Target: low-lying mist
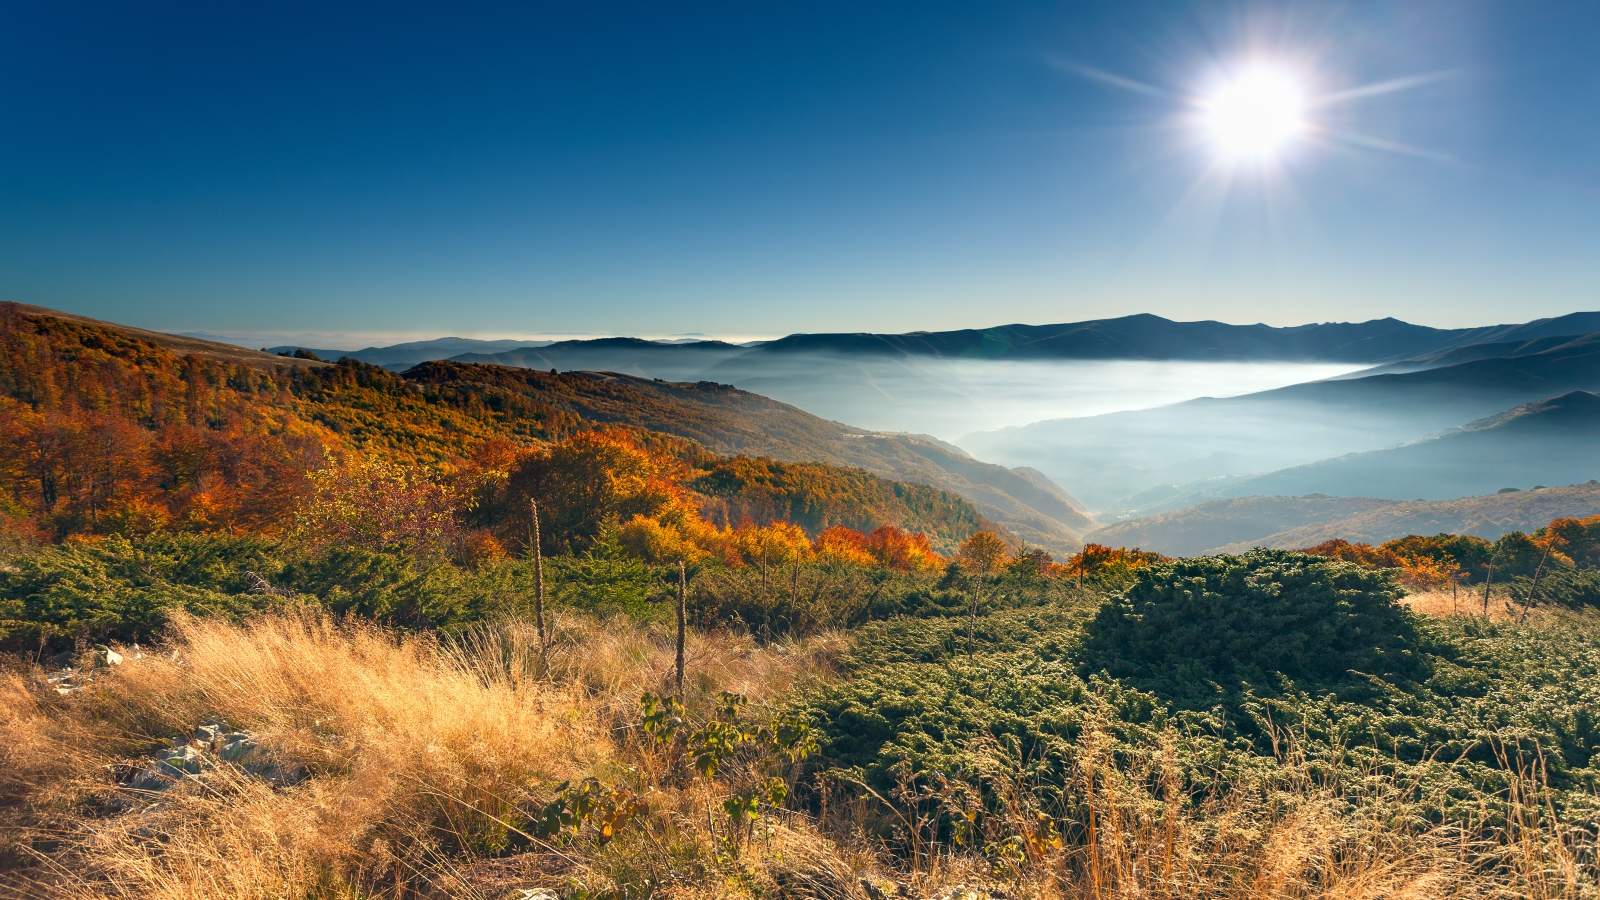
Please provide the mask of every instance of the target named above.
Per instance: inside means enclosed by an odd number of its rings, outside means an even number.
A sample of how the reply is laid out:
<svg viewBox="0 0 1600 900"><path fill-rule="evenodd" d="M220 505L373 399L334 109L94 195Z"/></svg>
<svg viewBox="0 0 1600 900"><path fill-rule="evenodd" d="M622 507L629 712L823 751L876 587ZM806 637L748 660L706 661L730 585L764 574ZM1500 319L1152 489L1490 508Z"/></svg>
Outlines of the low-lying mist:
<svg viewBox="0 0 1600 900"><path fill-rule="evenodd" d="M877 359L809 354L791 357L764 356L757 367L737 358L720 364L704 376L790 403L815 414L867 429L926 433L952 442L972 433L1047 420L1149 408L1203 396L1225 397L1340 375L1362 367L1354 364L1110 360L1026 362L909 358Z"/></svg>

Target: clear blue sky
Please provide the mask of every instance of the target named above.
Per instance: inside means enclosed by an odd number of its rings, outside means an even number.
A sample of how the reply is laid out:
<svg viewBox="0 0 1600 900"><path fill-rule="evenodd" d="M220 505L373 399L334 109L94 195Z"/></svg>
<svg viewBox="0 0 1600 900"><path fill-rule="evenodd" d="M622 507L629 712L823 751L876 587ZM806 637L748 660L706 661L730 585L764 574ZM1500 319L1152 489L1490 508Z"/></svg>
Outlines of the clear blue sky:
<svg viewBox="0 0 1600 900"><path fill-rule="evenodd" d="M803 330L906 330L1069 320L1144 311L1176 317L1284 323L1394 316L1436 324L1483 323L1600 306L1600 3L1478 1L1239 4L1119 1L1104 3L683 3L437 4L333 10L322 4L4 3L0 21L0 296L158 328L236 333L334 332L358 335L599 333L768 335ZM1422 75L1413 87L1352 100L1316 114L1326 138L1289 149L1276 176L1247 171L1225 180L1179 119L1209 68L1263 52L1302 66L1319 96ZM1144 85L1134 91L1090 70Z"/></svg>

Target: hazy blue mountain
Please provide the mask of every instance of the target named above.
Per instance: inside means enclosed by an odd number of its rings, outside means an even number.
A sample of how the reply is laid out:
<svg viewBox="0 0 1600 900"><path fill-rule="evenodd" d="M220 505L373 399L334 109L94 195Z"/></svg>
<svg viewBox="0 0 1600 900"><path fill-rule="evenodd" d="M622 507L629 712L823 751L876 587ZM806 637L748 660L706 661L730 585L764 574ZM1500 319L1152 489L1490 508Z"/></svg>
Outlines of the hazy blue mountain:
<svg viewBox="0 0 1600 900"><path fill-rule="evenodd" d="M972 359L1028 359L1294 360L1379 361L1435 350L1468 336L1466 331L1440 330L1387 319L1358 323L1315 324L1283 328L1261 325L1233 325L1213 321L1177 322L1147 313L1108 319L1049 325L1007 325L978 329L897 334L799 334L768 342L752 350L760 354L819 353L889 355L926 355Z"/></svg>
<svg viewBox="0 0 1600 900"><path fill-rule="evenodd" d="M646 377L678 378L696 376L733 383L753 377L780 358L815 357L821 367L838 367L844 360L928 357L950 359L1029 361L1053 360L1314 361L1381 363L1412 359L1486 341L1521 341L1553 335L1600 331L1600 313L1582 313L1527 323L1464 329L1437 329L1388 318L1359 323L1325 323L1286 327L1229 324L1213 321L1177 322L1150 314L1050 325L1013 324L978 329L899 333L806 333L748 345L692 340L650 341L633 338L561 341L540 348L544 353L530 353L528 347L503 348L504 356L474 355L464 360L546 368L586 368L593 364ZM474 348L473 354L497 353Z"/></svg>
<svg viewBox="0 0 1600 900"><path fill-rule="evenodd" d="M266 348L273 353L293 352L298 349L310 350L323 360L332 361L347 357L370 364L400 370L424 362L447 359L465 353L494 353L543 344L548 342L508 340L484 340L455 337L440 338L369 347L359 350L330 350L289 345Z"/></svg>
<svg viewBox="0 0 1600 900"><path fill-rule="evenodd" d="M1257 545L1290 550L1304 548L1335 538L1371 543L1377 543L1413 534L1462 533L1493 539L1512 531L1529 532L1558 517L1584 517L1600 514L1600 481L1561 487L1540 487L1451 500L1390 502L1340 518L1308 522L1297 527L1242 541L1207 548L1207 552L1241 552Z"/></svg>
<svg viewBox="0 0 1600 900"><path fill-rule="evenodd" d="M1112 546L1137 547L1170 555L1198 555L1227 544L1245 543L1312 522L1335 521L1359 513L1395 505L1396 501L1362 497L1335 497L1319 494L1306 496L1253 496L1211 501L1173 511L1123 521L1105 526L1086 535L1085 540Z"/></svg>
<svg viewBox="0 0 1600 900"><path fill-rule="evenodd" d="M1176 322L1150 313L1065 324L1035 325L1012 324L979 329L895 334L849 333L796 334L760 345L752 353L764 355L811 353L886 355L924 355L976 359L1036 360L1041 359L1141 359L1230 361L1307 361L1376 362L1400 359L1488 340L1509 340L1600 331L1600 313L1582 313L1527 323L1464 329L1438 329L1387 318L1358 323L1324 323L1285 327L1228 324L1214 321Z"/></svg>
<svg viewBox="0 0 1600 900"><path fill-rule="evenodd" d="M1568 392L1600 389L1600 334L1591 334L1523 354L1479 359L1419 371L1313 382L1227 399L1204 398L1154 409L1049 421L968 436L959 443L978 456L1006 464L1034 466L1096 510L1171 508L1225 492L1207 489L1206 480L1254 476L1350 453L1381 450L1427 437L1515 406ZM1358 484L1240 489L1228 484L1225 494L1325 493L1413 498L1425 494L1407 489L1391 494ZM1585 480L1551 473L1538 481ZM1162 493L1162 485L1186 485L1184 491ZM1431 496L1459 496L1476 492L1469 488Z"/></svg>
<svg viewBox="0 0 1600 900"><path fill-rule="evenodd" d="M705 340L666 342L621 337L615 338L561 341L538 347L524 346L501 352L472 352L453 357L454 361L506 365L527 368L564 371L604 371L672 381L698 381L720 361L745 352L746 348L721 341Z"/></svg>
<svg viewBox="0 0 1600 900"><path fill-rule="evenodd" d="M1149 314L1049 325L1012 324L976 329L898 333L811 333L743 344L684 337L656 341L627 337L554 341L482 340L448 337L347 351L307 348L330 361L345 356L392 368L471 354L465 361L562 369L599 367L649 377L679 378L702 374L716 380L718 373L704 370L718 364L745 375L763 359L808 354L850 357L928 357L993 360L1114 359L1213 361L1319 361L1387 363L1416 360L1465 346L1490 342L1511 342L1600 331L1600 311L1522 323L1462 329L1438 329L1387 318L1358 323L1323 323L1284 327L1230 324L1213 321L1179 322ZM273 352L298 349L286 346L269 348Z"/></svg>
<svg viewBox="0 0 1600 900"><path fill-rule="evenodd" d="M1574 483L1600 477L1600 393L1574 391L1557 397L1527 404L1435 437L1403 446L1340 457L1237 481L1226 486L1228 494L1293 493L1314 491L1335 494L1359 493L1396 498L1440 499L1490 493L1505 487L1527 488L1535 484Z"/></svg>
<svg viewBox="0 0 1600 900"><path fill-rule="evenodd" d="M1496 327L1485 331L1480 340L1462 345L1458 345L1385 364L1355 373L1348 377L1364 377L1368 375L1411 372L1498 357L1513 357L1533 355L1600 331L1600 313L1575 313L1564 316L1538 320L1521 325Z"/></svg>

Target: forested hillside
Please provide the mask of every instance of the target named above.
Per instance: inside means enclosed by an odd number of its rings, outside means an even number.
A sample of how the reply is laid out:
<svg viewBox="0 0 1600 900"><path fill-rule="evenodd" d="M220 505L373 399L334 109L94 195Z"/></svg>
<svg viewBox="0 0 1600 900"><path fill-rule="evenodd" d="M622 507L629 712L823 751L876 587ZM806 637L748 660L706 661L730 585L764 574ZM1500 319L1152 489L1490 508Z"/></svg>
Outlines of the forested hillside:
<svg viewBox="0 0 1600 900"><path fill-rule="evenodd" d="M682 384L591 372L560 372L430 361L401 374L349 360L330 365L101 323L8 303L0 326L8 345L6 394L47 414L61 403L162 428L205 424L211 432L191 432L190 440L214 441L218 435L250 432L272 447L306 440L306 428L327 432L312 439L381 451L406 461L452 468L478 444L491 439L522 441L558 440L595 425L617 425L686 438L715 453L859 468L883 479L925 485L966 498L982 516L1030 543L1060 553L1072 553L1092 521L1071 499L1039 474L987 464L930 438L869 432L831 422L763 397L709 382ZM848 516L858 522L864 515L938 534L957 534L963 529L916 518L906 509L871 505Z"/></svg>
<svg viewBox="0 0 1600 900"><path fill-rule="evenodd" d="M354 361L327 364L118 327L8 303L0 312L0 508L12 534L48 539L75 533L134 533L166 527L281 533L316 487L309 473L358 461L413 470L400 482L429 481L475 504L471 522L515 546L522 511L491 495L496 484L515 483L534 461L598 428L623 429L606 442L593 442L615 464L636 466L726 527L790 520L815 534L836 524L866 531L890 525L926 535L948 550L983 524L972 504L934 488L889 481L858 469L719 456L706 446L737 452L765 441L801 457L816 438L804 429L785 431L782 415L752 421L691 397L738 392L715 386L666 386L591 374L556 375L486 366L430 363L404 376Z"/></svg>

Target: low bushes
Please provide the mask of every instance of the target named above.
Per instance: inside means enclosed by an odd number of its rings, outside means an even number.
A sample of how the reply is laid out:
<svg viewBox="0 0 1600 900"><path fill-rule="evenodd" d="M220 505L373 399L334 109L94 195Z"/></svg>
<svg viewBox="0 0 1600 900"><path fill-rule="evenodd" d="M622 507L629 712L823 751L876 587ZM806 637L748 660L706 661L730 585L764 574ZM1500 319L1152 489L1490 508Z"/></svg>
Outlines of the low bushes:
<svg viewBox="0 0 1600 900"><path fill-rule="evenodd" d="M279 567L272 544L252 538L171 534L134 541L120 536L94 540L74 540L21 554L0 570L0 646L34 648L80 640L148 640L175 610L232 616L267 607L275 597L260 590L259 573L274 574Z"/></svg>
<svg viewBox="0 0 1600 900"><path fill-rule="evenodd" d="M1199 557L1167 563L1140 571L1130 589L1106 604L1090 627L1083 657L1085 670L1099 669L1161 687L1169 696L1179 696L1198 683L1271 685L1278 676L1289 676L1306 687L1350 680L1352 673L1389 678L1419 675L1416 632L1410 615L1397 604L1402 592L1387 574L1352 564L1281 551L1259 550L1240 556Z"/></svg>
<svg viewBox="0 0 1600 900"><path fill-rule="evenodd" d="M157 532L142 537L81 538L24 552L0 569L0 648L61 650L80 642L150 641L175 611L232 617L285 604L302 603L405 628L457 630L471 623L527 609L533 600L532 562L500 555L466 566L406 549L341 544L315 547L255 538ZM767 639L807 635L893 616L958 616L1050 601L1075 591L1060 580L1016 574L989 576L903 571L819 555L817 559L764 566L704 562L691 567L688 606L694 623L746 630ZM551 606L654 623L671 618L677 578L676 565L643 562L609 538L580 553L545 558L546 597Z"/></svg>
<svg viewBox="0 0 1600 900"><path fill-rule="evenodd" d="M1294 792L1308 778L1347 805L1375 802L1366 790L1376 779L1392 787L1369 815L1491 834L1533 809L1533 820L1583 823L1600 811L1600 637L1595 630L1416 618L1395 606L1395 589L1385 576L1346 564L1282 552L1172 562L1143 572L1128 593L1095 610L1089 603L1000 611L977 619L902 619L865 626L843 663L849 677L814 692L803 702L822 732L819 773L835 806L851 797L881 830L903 841L956 840L976 801L981 816L1011 815L1021 801L998 794L992 784L1012 783L1070 834L1087 826L1081 797L1074 794L1092 734L1116 766L1155 771L1160 757L1184 803L1227 791ZM908 834L902 806L918 796L926 809L921 839Z"/></svg>
<svg viewBox="0 0 1600 900"><path fill-rule="evenodd" d="M382 623L416 629L455 629L499 615L516 612L532 602L532 566L527 560L499 558L472 568L418 556L406 550L337 546L314 551L257 538L160 532L136 538L118 536L73 540L24 552L0 568L0 649L63 649L80 642L151 641L175 612L232 618L274 607L304 603ZM621 613L645 622L671 614L668 606L651 602L667 590L664 573L617 552L596 552L547 560L546 578L553 605L608 615Z"/></svg>
<svg viewBox="0 0 1600 900"><path fill-rule="evenodd" d="M1512 586L1513 595L1522 603L1532 593L1534 603L1551 603L1572 609L1591 608L1600 608L1600 569L1572 569L1552 567L1552 571L1543 573L1536 586L1531 578L1519 578Z"/></svg>

